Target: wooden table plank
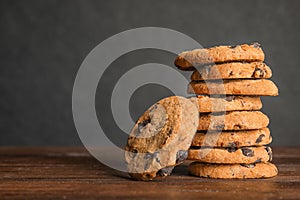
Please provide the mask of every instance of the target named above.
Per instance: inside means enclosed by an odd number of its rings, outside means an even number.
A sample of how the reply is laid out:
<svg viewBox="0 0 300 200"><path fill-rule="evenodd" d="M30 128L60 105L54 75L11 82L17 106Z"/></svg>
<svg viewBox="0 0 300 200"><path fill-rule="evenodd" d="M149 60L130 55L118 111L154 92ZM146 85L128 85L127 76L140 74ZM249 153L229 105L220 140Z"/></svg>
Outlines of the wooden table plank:
<svg viewBox="0 0 300 200"><path fill-rule="evenodd" d="M93 158L82 148L58 148L50 147L46 148L12 147L0 147L0 199L98 199L113 198L118 199L122 198L127 199L137 198L150 199L156 198L189 199L215 199L219 198L230 199L300 199L300 148L274 148L274 163L278 166L279 172L279 176L269 179L237 180L223 180L209 179L190 176L187 173L187 162L183 165L176 167L172 176L165 179L156 180L151 182L145 182L133 181L124 173L118 172L105 166Z"/></svg>

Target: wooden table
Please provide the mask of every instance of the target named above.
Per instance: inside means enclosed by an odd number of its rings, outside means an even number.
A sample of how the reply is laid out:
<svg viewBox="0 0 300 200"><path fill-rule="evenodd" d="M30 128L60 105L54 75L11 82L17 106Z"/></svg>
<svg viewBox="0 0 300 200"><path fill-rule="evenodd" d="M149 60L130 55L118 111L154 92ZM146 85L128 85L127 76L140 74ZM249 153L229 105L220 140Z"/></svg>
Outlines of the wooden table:
<svg viewBox="0 0 300 200"><path fill-rule="evenodd" d="M50 147L46 148L12 147L0 147L0 199L108 199L113 198L118 199L122 198L129 199L135 198L142 199L220 199L218 198L231 199L300 199L300 148L274 148L274 163L279 167L279 174L276 178L266 179L244 180L221 180L200 178L187 175L187 165L183 165L176 167L174 173L169 177L165 179L148 182L140 182L129 179L127 175L116 171L109 168L100 163L88 154L84 148L58 148Z"/></svg>

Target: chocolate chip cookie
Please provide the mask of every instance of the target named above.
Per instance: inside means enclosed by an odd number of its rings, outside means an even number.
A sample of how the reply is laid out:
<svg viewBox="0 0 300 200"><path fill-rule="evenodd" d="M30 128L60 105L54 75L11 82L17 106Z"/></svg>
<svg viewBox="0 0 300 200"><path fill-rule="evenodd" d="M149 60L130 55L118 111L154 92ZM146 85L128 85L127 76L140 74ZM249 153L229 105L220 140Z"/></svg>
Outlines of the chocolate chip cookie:
<svg viewBox="0 0 300 200"><path fill-rule="evenodd" d="M195 160L199 162L211 163L228 164L249 164L254 163L267 162L272 160L272 151L270 147L260 146L262 147L247 147L237 148L233 147L227 148L205 148L193 149L189 149L188 156L188 160Z"/></svg>
<svg viewBox="0 0 300 200"><path fill-rule="evenodd" d="M270 134L270 130L267 128L264 128L256 130L238 131L231 131L213 132L207 133L199 132L195 135L192 143L191 146L205 146L212 147L233 148L237 148L251 146L261 146L269 144L272 142L272 138Z"/></svg>
<svg viewBox="0 0 300 200"><path fill-rule="evenodd" d="M200 114L201 113L219 112L230 111L243 111L260 110L262 107L262 103L260 97L252 96L253 97L245 96L227 96L222 98L218 98L206 96L200 96L196 97L192 97L191 100L196 102L200 106L198 106Z"/></svg>
<svg viewBox="0 0 300 200"><path fill-rule="evenodd" d="M238 61L250 62L257 61L264 61L264 53L257 42L252 44L245 44L234 46L220 46L209 48L197 49L190 51L183 52L179 54L175 61L175 65L182 70L193 70L194 66L198 66L205 65L213 63L222 63Z"/></svg>
<svg viewBox="0 0 300 200"><path fill-rule="evenodd" d="M191 82L188 87L188 93L194 94L211 95L221 94L232 95L238 95L261 96L277 96L278 94L278 89L276 85L271 80L261 79L254 80L240 79L233 79L235 80L213 81L209 81Z"/></svg>
<svg viewBox="0 0 300 200"><path fill-rule="evenodd" d="M266 115L259 111L231 111L233 112L228 112L224 114L213 114L215 113L207 114L200 114L198 129L199 131L210 130L248 130L259 129L267 127L269 123L269 119Z"/></svg>
<svg viewBox="0 0 300 200"><path fill-rule="evenodd" d="M241 63L243 62L232 62L230 63L226 63L208 66L202 67L200 67L192 73L191 78L192 81L206 80L221 79L243 79L264 78L271 78L272 74L271 70L265 63L261 62Z"/></svg>
<svg viewBox="0 0 300 200"><path fill-rule="evenodd" d="M184 97L172 96L161 100L152 106L138 119L129 136L125 150L125 158L129 174L135 179L140 180L150 180L158 176L166 176L170 174L174 166L183 162L187 157L188 151L198 125L199 120L198 116L199 116L197 105Z"/></svg>
<svg viewBox="0 0 300 200"><path fill-rule="evenodd" d="M274 164L268 162L266 163L241 164L226 165L224 164L210 164L194 162L189 165L189 174L194 176L210 178L225 178L240 179L263 178L267 178L276 176L278 174L278 170Z"/></svg>

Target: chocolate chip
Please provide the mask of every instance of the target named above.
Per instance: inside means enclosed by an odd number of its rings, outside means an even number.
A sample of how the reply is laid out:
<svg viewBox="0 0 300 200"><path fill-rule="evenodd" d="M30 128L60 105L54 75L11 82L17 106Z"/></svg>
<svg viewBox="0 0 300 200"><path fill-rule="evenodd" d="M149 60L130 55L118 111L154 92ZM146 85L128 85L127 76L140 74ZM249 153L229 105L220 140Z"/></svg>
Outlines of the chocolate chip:
<svg viewBox="0 0 300 200"><path fill-rule="evenodd" d="M255 163L251 163L253 164L240 164L241 166L249 168L254 168L255 167Z"/></svg>
<svg viewBox="0 0 300 200"><path fill-rule="evenodd" d="M239 146L240 142L236 141L228 143L228 147L232 147L230 148L234 147L234 148L238 146Z"/></svg>
<svg viewBox="0 0 300 200"><path fill-rule="evenodd" d="M135 149L134 149L130 151L133 153L137 153L139 151Z"/></svg>
<svg viewBox="0 0 300 200"><path fill-rule="evenodd" d="M230 102L234 100L236 98L233 96L226 96L225 99L227 102Z"/></svg>
<svg viewBox="0 0 300 200"><path fill-rule="evenodd" d="M270 147L266 147L265 149L267 152L269 156L269 161L272 161L272 149Z"/></svg>
<svg viewBox="0 0 300 200"><path fill-rule="evenodd" d="M227 151L231 153L236 151L238 149L234 147L230 147L226 149L228 150Z"/></svg>
<svg viewBox="0 0 300 200"><path fill-rule="evenodd" d="M146 178L148 179L152 178L152 175L148 173L147 175L146 173Z"/></svg>
<svg viewBox="0 0 300 200"><path fill-rule="evenodd" d="M265 136L266 135L263 134L259 135L260 136L256 139L255 143L260 143Z"/></svg>
<svg viewBox="0 0 300 200"><path fill-rule="evenodd" d="M237 47L239 45L234 45L230 46L231 49L233 49Z"/></svg>
<svg viewBox="0 0 300 200"><path fill-rule="evenodd" d="M141 133L143 127L144 128L148 123L152 122L151 121L150 117L149 119L143 121L139 123L138 124L138 132Z"/></svg>
<svg viewBox="0 0 300 200"><path fill-rule="evenodd" d="M186 161L186 159L188 155L188 151L186 150L179 150L176 154L176 164L183 162L185 159Z"/></svg>
<svg viewBox="0 0 300 200"><path fill-rule="evenodd" d="M241 149L243 154L243 155L249 157L253 157L254 155L254 154L253 150L252 150L248 148L243 148Z"/></svg>
<svg viewBox="0 0 300 200"><path fill-rule="evenodd" d="M169 176L171 174L174 167L172 166L168 167L166 167L159 170L156 174L158 176Z"/></svg>
<svg viewBox="0 0 300 200"><path fill-rule="evenodd" d="M171 127L168 132L167 135L170 136L171 136L173 130L172 127Z"/></svg>
<svg viewBox="0 0 300 200"><path fill-rule="evenodd" d="M152 158L153 156L153 154L151 153L146 153L144 157L144 158L148 160Z"/></svg>
<svg viewBox="0 0 300 200"><path fill-rule="evenodd" d="M231 148L235 148L237 146L235 142L231 142L227 145Z"/></svg>
<svg viewBox="0 0 300 200"><path fill-rule="evenodd" d="M153 153L145 153L145 157L144 158L148 160L150 160L154 158L157 158L158 156L158 151L157 151Z"/></svg>
<svg viewBox="0 0 300 200"><path fill-rule="evenodd" d="M145 164L144 166L145 172L149 167L150 169L150 166L153 162L154 159L157 160L155 161L160 163L160 159L158 157L158 153L157 151L153 153L145 153L144 160Z"/></svg>
<svg viewBox="0 0 300 200"><path fill-rule="evenodd" d="M162 145L165 145L167 141L168 137L167 137L163 140Z"/></svg>
<svg viewBox="0 0 300 200"><path fill-rule="evenodd" d="M255 163L259 163L263 160L260 158L256 160Z"/></svg>
<svg viewBox="0 0 300 200"><path fill-rule="evenodd" d="M132 158L135 158L138 152L136 149L132 149L134 150L130 150L129 156Z"/></svg>
<svg viewBox="0 0 300 200"><path fill-rule="evenodd" d="M257 78L263 78L265 75L265 71L259 68L255 68L254 73L253 71L252 77Z"/></svg>
<svg viewBox="0 0 300 200"><path fill-rule="evenodd" d="M255 42L251 44L254 48L260 48L261 45L259 43Z"/></svg>

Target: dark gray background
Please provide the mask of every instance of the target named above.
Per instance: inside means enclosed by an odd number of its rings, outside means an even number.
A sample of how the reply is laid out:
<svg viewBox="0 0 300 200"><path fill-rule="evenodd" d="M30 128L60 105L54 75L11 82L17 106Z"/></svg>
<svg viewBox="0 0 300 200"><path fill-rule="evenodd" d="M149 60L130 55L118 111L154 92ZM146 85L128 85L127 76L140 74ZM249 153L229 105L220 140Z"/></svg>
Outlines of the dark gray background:
<svg viewBox="0 0 300 200"><path fill-rule="evenodd" d="M212 46L222 44L230 44L249 43L255 41L260 42L266 54L266 61L272 68L274 74L272 79L276 82L280 90L280 97L263 97L263 111L268 114L271 120L270 126L274 139L273 145L280 145L291 146L300 145L300 136L298 128L300 116L299 108L300 90L298 81L300 74L300 0L261 0L243 1L239 0L155 1L138 0L134 1L48 0L30 0L24 1L0 0L0 89L1 93L0 104L0 145L80 145L81 143L73 123L71 104L72 86L78 69L85 56L99 43L112 35L131 28L150 26L170 28L187 34L204 46ZM122 68L129 69L134 64L140 64L152 61L150 57L157 61L171 65L175 56L162 52L150 51L126 55L116 61L107 75L106 85ZM171 94L167 89L156 86L144 86L138 90L132 99L130 109L134 119L147 105L162 97ZM113 131L109 120L104 120L105 125ZM97 107L102 107L101 102L97 101Z"/></svg>

